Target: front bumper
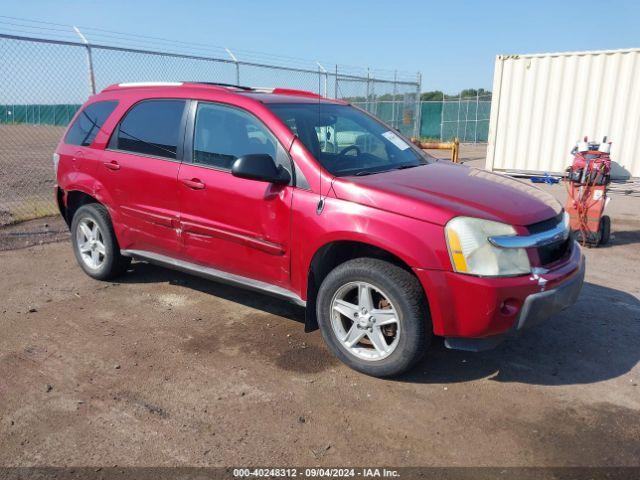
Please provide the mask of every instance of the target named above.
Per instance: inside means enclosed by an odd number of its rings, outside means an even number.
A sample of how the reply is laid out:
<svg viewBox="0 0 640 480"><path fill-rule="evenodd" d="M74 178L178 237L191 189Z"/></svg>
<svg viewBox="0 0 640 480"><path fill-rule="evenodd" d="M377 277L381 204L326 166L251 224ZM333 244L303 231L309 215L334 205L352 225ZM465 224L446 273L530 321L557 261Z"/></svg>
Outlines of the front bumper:
<svg viewBox="0 0 640 480"><path fill-rule="evenodd" d="M585 263L583 258L580 265L579 272L553 289L542 292L529 295L525 300L517 321L513 329L520 330L534 326L545 320L554 314L559 312L574 304L577 300L583 285L585 273Z"/></svg>
<svg viewBox="0 0 640 480"><path fill-rule="evenodd" d="M584 258L578 244L574 242L568 261L545 274L503 278L478 277L449 272L415 269L427 295L435 334L446 337L447 346L472 350L489 348L499 343L506 334L532 326L575 303L583 284L585 268Z"/></svg>

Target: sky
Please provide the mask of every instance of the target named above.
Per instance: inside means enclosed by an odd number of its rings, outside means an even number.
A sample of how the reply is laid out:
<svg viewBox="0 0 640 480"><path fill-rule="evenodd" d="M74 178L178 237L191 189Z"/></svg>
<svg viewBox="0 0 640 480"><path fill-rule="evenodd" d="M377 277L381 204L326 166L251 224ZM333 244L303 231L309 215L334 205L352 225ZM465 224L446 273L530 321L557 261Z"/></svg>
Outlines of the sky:
<svg viewBox="0 0 640 480"><path fill-rule="evenodd" d="M438 89L453 94L464 88L491 88L495 56L499 54L531 53L640 47L640 1L486 1L482 2L409 0L401 1L324 0L317 2L285 0L258 1L240 0L228 2L184 0L100 1L89 0L19 1L1 0L0 15L64 24L70 24L229 48L241 59L249 51L306 59L311 63L320 60L330 68L333 63L406 72L421 72L423 91ZM10 19L0 17L0 31L12 28Z"/></svg>

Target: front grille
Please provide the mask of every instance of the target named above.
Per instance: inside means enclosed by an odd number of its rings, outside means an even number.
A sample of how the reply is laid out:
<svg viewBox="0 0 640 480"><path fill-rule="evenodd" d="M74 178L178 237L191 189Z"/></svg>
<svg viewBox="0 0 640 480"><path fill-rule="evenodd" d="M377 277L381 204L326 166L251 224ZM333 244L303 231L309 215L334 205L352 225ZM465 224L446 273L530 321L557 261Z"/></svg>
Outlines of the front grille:
<svg viewBox="0 0 640 480"><path fill-rule="evenodd" d="M571 235L569 238L563 241L559 241L536 249L539 257L540 265L545 266L555 263L567 257L570 252L572 241ZM552 229L554 227L559 223L563 221L564 212L560 212L559 214L547 220L527 226L527 230L532 234L541 232Z"/></svg>
<svg viewBox="0 0 640 480"><path fill-rule="evenodd" d="M537 250L541 265L545 266L561 260L567 256L570 250L571 242L571 236L567 240L550 244L543 247L539 247Z"/></svg>
<svg viewBox="0 0 640 480"><path fill-rule="evenodd" d="M539 233L554 228L559 222L563 221L564 211L561 211L559 214L546 220L532 224L526 227L530 234Z"/></svg>

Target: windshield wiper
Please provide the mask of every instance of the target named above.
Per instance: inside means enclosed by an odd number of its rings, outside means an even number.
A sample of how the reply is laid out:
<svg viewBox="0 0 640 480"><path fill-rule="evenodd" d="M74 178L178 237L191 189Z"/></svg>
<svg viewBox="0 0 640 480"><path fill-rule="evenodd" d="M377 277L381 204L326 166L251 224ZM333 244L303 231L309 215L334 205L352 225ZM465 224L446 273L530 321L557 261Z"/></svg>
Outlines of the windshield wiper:
<svg viewBox="0 0 640 480"><path fill-rule="evenodd" d="M394 170L398 170L411 168L416 167L424 165L420 163L418 164L403 164L396 167L391 168L382 170L363 170L359 171L354 174L356 176L362 176L381 173L389 172Z"/></svg>
<svg viewBox="0 0 640 480"><path fill-rule="evenodd" d="M394 169L398 170L405 169L417 167L422 165L424 165L420 163L418 164L406 164L400 165Z"/></svg>
<svg viewBox="0 0 640 480"><path fill-rule="evenodd" d="M378 171L362 170L357 172L353 175L358 176L364 176L376 173L381 173Z"/></svg>

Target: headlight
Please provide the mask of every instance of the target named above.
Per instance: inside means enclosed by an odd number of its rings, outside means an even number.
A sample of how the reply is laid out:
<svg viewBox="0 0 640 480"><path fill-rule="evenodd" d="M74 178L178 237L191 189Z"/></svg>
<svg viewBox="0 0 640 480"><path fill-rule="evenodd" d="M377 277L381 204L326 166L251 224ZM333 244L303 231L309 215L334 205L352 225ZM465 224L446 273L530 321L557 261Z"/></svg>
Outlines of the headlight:
<svg viewBox="0 0 640 480"><path fill-rule="evenodd" d="M498 222L469 217L457 217L448 222L445 228L447 244L453 268L456 272L482 276L503 276L527 274L532 271L526 250L516 248L504 249L493 246L487 239L492 236L509 235L516 235L516 231L512 226Z"/></svg>

